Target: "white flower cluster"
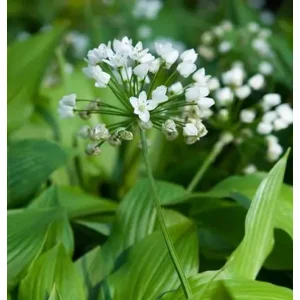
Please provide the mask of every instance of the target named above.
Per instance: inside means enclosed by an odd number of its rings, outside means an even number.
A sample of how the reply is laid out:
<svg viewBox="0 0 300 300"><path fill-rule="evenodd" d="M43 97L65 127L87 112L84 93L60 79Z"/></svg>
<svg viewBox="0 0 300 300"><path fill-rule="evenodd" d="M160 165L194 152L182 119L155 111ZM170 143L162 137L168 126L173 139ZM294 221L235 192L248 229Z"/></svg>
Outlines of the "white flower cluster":
<svg viewBox="0 0 300 300"><path fill-rule="evenodd" d="M95 88L110 88L119 101L118 106L102 101L94 101L79 99L74 94L66 96L60 101L59 113L62 118L72 117L76 112L82 119L87 119L93 114L108 114L122 117L122 121L105 127L111 137L106 140L112 144L119 145L121 140L129 140L128 135L125 139L123 132L137 125L144 129L155 128L162 131L169 141L177 138L180 128L187 144L193 144L208 132L201 120L208 114L210 109L214 104L214 100L208 97L209 93L208 83L210 76L205 75L204 68L197 70L196 61L198 55L192 48L181 53L169 43L162 44L155 43L157 57L150 53L149 49L144 49L140 41L134 46L129 38L125 37L121 40L115 40L107 44L102 44L88 52L86 60L88 66L82 70L87 76L95 81ZM85 101L89 102L84 108L78 108L76 104ZM85 128L86 136L92 137L91 132ZM165 78L164 82L160 82L161 78Z"/></svg>
<svg viewBox="0 0 300 300"><path fill-rule="evenodd" d="M261 28L259 24L254 22L250 23L245 27L241 28L235 28L230 21L224 21L219 25L203 33L201 37L201 44L198 48L198 52L205 60L211 61L215 59L219 53L220 55L228 53L232 50L234 45L244 45L241 47L234 47L234 52L244 55L243 51L247 48L247 54L253 52L252 59L256 57L257 70L264 75L270 75L273 71L273 67L270 61L272 60L273 52L272 48L268 40L272 33L269 29Z"/></svg>
<svg viewBox="0 0 300 300"><path fill-rule="evenodd" d="M155 19L162 8L164 3L160 0L136 0L133 10L133 14L136 18L141 19L147 19L151 20Z"/></svg>
<svg viewBox="0 0 300 300"><path fill-rule="evenodd" d="M224 72L221 76L221 80L215 77L208 79L208 87L213 93L216 104L213 112L210 108L210 113L206 115L203 119L207 118L209 123L217 129L230 129L235 137L235 143L241 143L250 138L255 138L254 133L255 132L264 139L266 139L268 146L267 156L268 160L273 161L277 160L283 151L279 143L278 139L269 138L272 133L288 128L293 122L293 111L289 104L285 103L281 103L281 95L274 93L264 93L267 84L267 80L262 74L258 73L249 78L245 69L241 62L234 62L230 70Z"/></svg>

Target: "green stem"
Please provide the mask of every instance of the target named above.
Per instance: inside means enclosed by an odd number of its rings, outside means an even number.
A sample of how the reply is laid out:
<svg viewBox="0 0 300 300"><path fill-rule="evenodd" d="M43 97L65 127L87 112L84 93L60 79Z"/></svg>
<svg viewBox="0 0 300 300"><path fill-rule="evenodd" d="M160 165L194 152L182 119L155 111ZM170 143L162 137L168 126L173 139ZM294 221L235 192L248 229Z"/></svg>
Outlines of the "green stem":
<svg viewBox="0 0 300 300"><path fill-rule="evenodd" d="M187 188L187 192L192 192L198 184L209 167L210 167L217 157L221 152L223 148L223 146L220 146L219 142L218 142L214 145L213 149L207 157L194 176Z"/></svg>
<svg viewBox="0 0 300 300"><path fill-rule="evenodd" d="M168 233L164 219L161 207L157 188L152 172L148 157L148 149L145 132L140 127L140 133L142 144L143 155L148 177L151 185L154 198L154 204L156 209L158 221L166 244L173 263L177 273L183 289L186 299L193 299L193 295L189 284L183 270L174 246Z"/></svg>

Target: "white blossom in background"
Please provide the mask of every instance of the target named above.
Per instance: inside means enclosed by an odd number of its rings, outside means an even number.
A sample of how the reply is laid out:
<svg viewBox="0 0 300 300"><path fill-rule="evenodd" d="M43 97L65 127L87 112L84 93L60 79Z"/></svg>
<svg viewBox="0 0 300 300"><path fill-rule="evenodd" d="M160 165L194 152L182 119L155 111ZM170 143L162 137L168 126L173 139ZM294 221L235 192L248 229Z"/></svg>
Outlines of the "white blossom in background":
<svg viewBox="0 0 300 300"><path fill-rule="evenodd" d="M163 2L160 0L136 0L133 10L133 14L136 18L141 19L147 19L152 20L156 18L163 7Z"/></svg>
<svg viewBox="0 0 300 300"><path fill-rule="evenodd" d="M77 31L70 31L70 32L66 34L65 39L66 44L70 45L72 49L73 55L77 58L84 56L88 48L88 46L90 42L89 37L86 35Z"/></svg>
<svg viewBox="0 0 300 300"><path fill-rule="evenodd" d="M263 88L265 84L265 80L263 76L264 75L258 74L255 75L248 80L248 83L250 87L254 90L259 90Z"/></svg>
<svg viewBox="0 0 300 300"><path fill-rule="evenodd" d="M257 168L254 164L250 164L248 165L243 169L243 173L246 174L253 174L257 172Z"/></svg>
<svg viewBox="0 0 300 300"><path fill-rule="evenodd" d="M92 80L97 88L110 89L118 100L119 104L111 103L109 99L97 100L78 99L75 94L64 96L59 103L59 113L62 118L68 118L78 114L82 119L87 120L94 114L121 116L120 121L112 124L100 123L93 127L85 126L79 130L78 136L92 141L85 150L88 155L95 155L101 152L99 148L105 141L114 146L118 146L124 141L128 141L134 138L132 130L139 126L144 130L156 129L161 131L165 136L167 140L175 140L181 132L187 144L192 144L199 140L208 133L203 121L212 115L212 108L214 101L209 95L208 81L211 77L205 73L204 67L197 70L196 62L198 55L193 48L180 52L169 42L155 44L156 56L140 42L134 45L131 39L125 37L120 40L115 40L106 44L101 44L96 48L89 50L85 59L87 66L83 69L83 73ZM157 75L161 72L170 75L162 82Z"/></svg>

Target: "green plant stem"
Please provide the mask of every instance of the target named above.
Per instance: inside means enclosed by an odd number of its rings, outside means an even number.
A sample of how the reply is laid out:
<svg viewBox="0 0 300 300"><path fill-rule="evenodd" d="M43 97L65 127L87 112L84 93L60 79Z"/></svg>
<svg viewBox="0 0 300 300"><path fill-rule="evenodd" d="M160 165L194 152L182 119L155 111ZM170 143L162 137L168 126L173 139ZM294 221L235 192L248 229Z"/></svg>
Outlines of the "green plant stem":
<svg viewBox="0 0 300 300"><path fill-rule="evenodd" d="M187 188L187 192L192 192L198 184L209 167L210 167L217 157L221 152L223 148L222 146L221 148L218 142L214 145L214 147L213 149L207 157L194 176Z"/></svg>
<svg viewBox="0 0 300 300"><path fill-rule="evenodd" d="M157 188L152 172L148 157L148 148L145 133L140 127L140 133L142 145L143 155L148 177L149 178L154 198L154 204L156 209L158 221L166 244L173 263L177 273L183 289L186 299L193 299L193 295L189 284L183 270L174 246L168 233L164 219L161 207Z"/></svg>

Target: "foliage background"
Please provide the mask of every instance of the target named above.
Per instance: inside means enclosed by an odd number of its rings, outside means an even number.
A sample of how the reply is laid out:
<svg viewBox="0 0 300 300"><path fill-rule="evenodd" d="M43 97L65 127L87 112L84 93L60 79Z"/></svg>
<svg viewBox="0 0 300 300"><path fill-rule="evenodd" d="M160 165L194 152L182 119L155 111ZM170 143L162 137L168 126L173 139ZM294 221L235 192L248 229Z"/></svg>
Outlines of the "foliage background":
<svg viewBox="0 0 300 300"><path fill-rule="evenodd" d="M73 284L58 287L50 281L46 285L54 299L59 292L62 299L78 299L83 290L72 296L68 293L80 279L84 268L80 268L80 264L94 256L88 272L92 282L98 282L112 272L109 259L115 258L124 250L145 238L151 219L140 205L151 201L145 181L138 181L146 175L137 144L127 144L117 149L107 146L99 157L85 157L84 144L73 135L84 122L78 120L59 120L56 112L59 99L64 95L73 92L84 98L103 97L114 99L108 91L96 89L82 74L84 52L81 57L76 56L66 37L68 32L76 30L88 36L87 50L109 40L126 35L138 41L138 29L142 24L152 27L151 41L162 36L184 43L187 48L198 46L202 32L226 18L241 27L251 21L260 21L258 11L251 8L243 0L203 1L164 1L164 6L156 20L138 20L131 17L133 1L121 0L110 6L100 1L67 0L61 1L35 0L26 1L10 0L8 6L8 250L9 292L14 299L41 299L33 271L25 278L28 267L39 270L39 263L44 272L59 276L59 264L64 265L66 278L72 278ZM160 183L161 200L167 206L166 215L168 224L179 225L184 218L192 220L197 229L193 232L188 225L187 234L181 234L178 228L178 240L183 239L186 245L189 238L196 242L189 245L191 252L196 251L200 262L199 272L219 269L243 238L245 218L250 202L264 174L260 173L241 177L245 162L254 162L262 172L268 172L273 165L266 162L262 149L238 149L230 145L214 163L196 189L198 193L193 200L174 204L174 200L185 194L184 190L216 141L219 133L209 130L209 135L193 146L187 146L180 140L173 143L167 143L159 133L153 133L150 151L152 165L156 178L170 183ZM274 43L284 79L276 80L275 91L279 92L287 103L292 103L292 1L267 1L264 7L275 14L277 20L271 27L275 33ZM274 250L259 273L257 279L292 289L292 239L284 230L276 229ZM284 181L286 185L281 195L292 205L292 166L293 156L291 151L287 164ZM112 224L117 221L122 226L132 221L127 228L134 238L120 236L118 232L112 230ZM280 140L285 149L292 146L292 127L281 132ZM220 75L223 69L216 63L201 62L209 74ZM44 79L49 69L58 79L55 84L47 85ZM96 246L104 252L114 250L113 257L98 255ZM107 281L113 285L122 274L121 270ZM71 73L65 71L65 63L71 64L73 69ZM211 189L226 178L222 188ZM154 222L149 233L158 228ZM28 39L24 39L24 32L31 34ZM95 266L101 266L100 274ZM90 122L97 123L97 117ZM141 231L134 234L132 230Z"/></svg>

